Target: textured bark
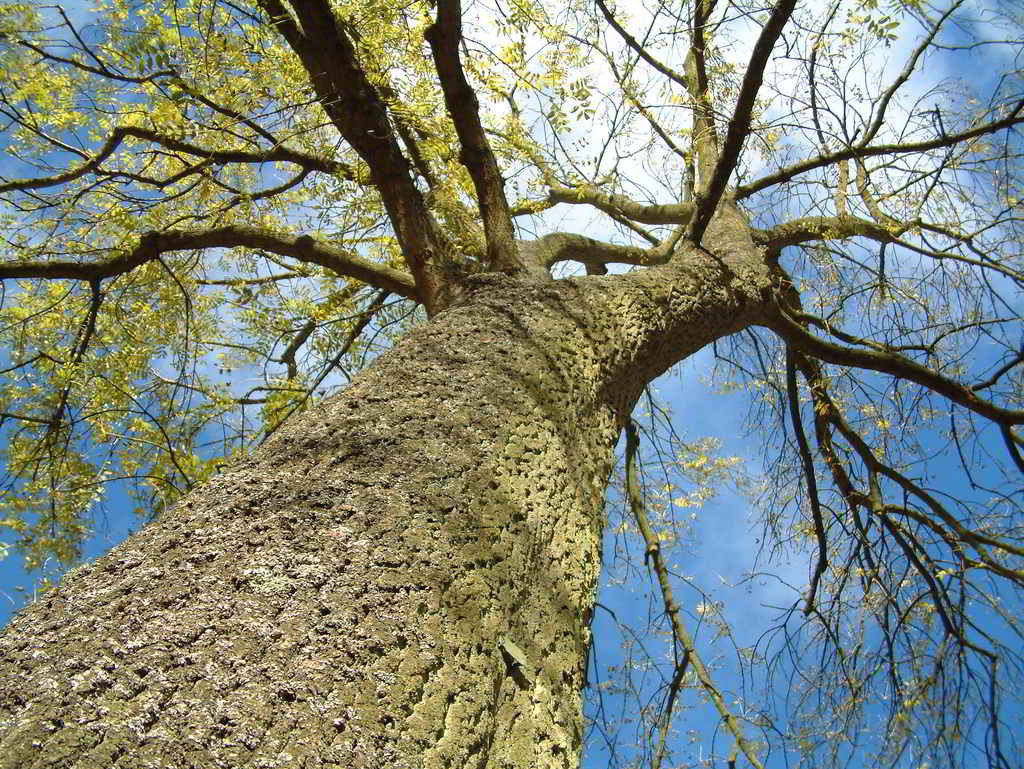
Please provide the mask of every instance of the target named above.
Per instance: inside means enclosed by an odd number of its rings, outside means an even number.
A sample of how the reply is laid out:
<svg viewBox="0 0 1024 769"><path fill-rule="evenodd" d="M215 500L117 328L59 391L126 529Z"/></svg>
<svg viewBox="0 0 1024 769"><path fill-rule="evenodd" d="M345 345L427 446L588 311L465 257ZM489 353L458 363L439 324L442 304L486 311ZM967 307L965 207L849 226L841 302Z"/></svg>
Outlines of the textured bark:
<svg viewBox="0 0 1024 769"><path fill-rule="evenodd" d="M85 566L16 617L0 640L0 767L476 767L572 767L578 765L587 616L594 602L599 563L603 496L616 438L645 382L713 340L764 319L770 279L740 220L718 221L708 231L722 259L694 249L680 262L630 275L526 282L495 275L474 277L466 302L414 331L337 396L290 423L267 445L193 493L149 527L95 563ZM517 669L506 641L522 650L526 664Z"/></svg>

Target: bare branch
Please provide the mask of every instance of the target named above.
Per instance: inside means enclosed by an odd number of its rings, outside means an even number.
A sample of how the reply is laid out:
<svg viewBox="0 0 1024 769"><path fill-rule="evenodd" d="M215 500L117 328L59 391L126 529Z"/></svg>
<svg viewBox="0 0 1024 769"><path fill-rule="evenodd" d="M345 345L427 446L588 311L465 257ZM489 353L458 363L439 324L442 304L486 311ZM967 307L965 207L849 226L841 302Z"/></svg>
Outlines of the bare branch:
<svg viewBox="0 0 1024 769"><path fill-rule="evenodd" d="M616 19L614 15L603 0L596 0L598 7L609 24L628 46L644 61L657 71L689 92L694 90L693 84L688 81L685 75L674 70L652 56L645 46L635 39Z"/></svg>
<svg viewBox="0 0 1024 769"><path fill-rule="evenodd" d="M792 318L787 311L779 307L776 316L768 325L796 348L826 362L878 371L915 382L936 392L964 407L1001 425L1011 426L1024 423L1024 412L1003 408L981 399L968 387L938 374L932 370L896 353L871 350L859 350L830 343L811 334Z"/></svg>
<svg viewBox="0 0 1024 769"><path fill-rule="evenodd" d="M640 202L620 194L603 192L599 183L582 183L569 186L561 183L549 163L530 145L501 132L494 133L511 142L527 156L541 174L548 189L547 199L526 203L513 210L512 216L527 215L540 212L560 203L575 205L591 205L618 221L624 219L647 224L684 224L691 215L694 207L688 203L653 204ZM514 103L509 99L511 109L516 110Z"/></svg>
<svg viewBox="0 0 1024 769"><path fill-rule="evenodd" d="M894 81L882 94L879 100L874 119L859 142L859 146L865 146L874 139L884 122L888 106L898 89L904 85L910 78L920 58L931 44L943 25L963 3L963 0L955 0L949 7L933 24L928 33L911 54L903 69Z"/></svg>
<svg viewBox="0 0 1024 769"><path fill-rule="evenodd" d="M722 720L747 758L756 769L763 769L753 746L745 737L741 724L728 708L722 695L696 650L693 638L683 623L678 604L674 600L667 566L661 552L660 542L650 525L638 486L635 463L639 440L635 424L631 420L626 422L626 474L627 494L631 511L645 542L645 562L650 561L659 582L666 613L670 620L674 637L683 647L686 659L692 664L697 677L708 696L712 701Z"/></svg>
<svg viewBox="0 0 1024 769"><path fill-rule="evenodd" d="M304 325L295 335L284 351L283 351L277 360L287 365L288 377L289 380L294 380L298 374L298 370L295 358L296 353L299 349L309 338L317 328L317 322L313 319L309 319Z"/></svg>
<svg viewBox="0 0 1024 769"><path fill-rule="evenodd" d="M345 342L334 357L321 372L312 385L305 389L303 396L274 424L268 427L260 443L264 443L290 416L307 403L312 395L324 380L348 352L378 311L384 306L390 292L382 288L377 294L366 309L361 313L359 319L349 332Z"/></svg>
<svg viewBox="0 0 1024 769"><path fill-rule="evenodd" d="M883 224L847 214L838 216L803 217L786 221L768 230L752 229L752 235L754 242L772 251L805 243L857 237L869 238L879 243L897 245L938 261L949 260L1000 273L1017 282L1024 280L1024 276L1005 263L989 258L985 259L972 257L953 251L937 251L920 246L901 237L904 233L917 229L930 231L964 244L975 253L982 253L975 247L971 246L972 236L955 232L921 220L895 220L888 217L882 217L889 224Z"/></svg>
<svg viewBox="0 0 1024 769"><path fill-rule="evenodd" d="M1008 452L1020 472L1024 475L1024 460L1017 446L1017 440L1010 427L1005 426L1001 426L1001 433Z"/></svg>
<svg viewBox="0 0 1024 769"><path fill-rule="evenodd" d="M791 419L796 437L804 473L818 547L818 558L807 594L804 612L805 616L811 613L815 605L815 599L820 580L828 565L828 550L812 457L801 419L796 378L795 352L787 345L786 360L786 370L787 392Z"/></svg>
<svg viewBox="0 0 1024 769"><path fill-rule="evenodd" d="M985 389L993 385L1005 374L1013 368L1024 362L1024 351L1021 351L1008 362L995 371L989 378L972 386L971 389L975 392Z"/></svg>
<svg viewBox="0 0 1024 769"><path fill-rule="evenodd" d="M95 332L98 315L103 299L99 280L94 279L89 282L91 299L87 316L81 327L78 338L72 352L71 361L72 365L79 363L82 359L90 343ZM44 443L50 443L57 435L67 409L67 404L72 385L68 383L63 387L59 396L57 405L50 419L44 439Z"/></svg>

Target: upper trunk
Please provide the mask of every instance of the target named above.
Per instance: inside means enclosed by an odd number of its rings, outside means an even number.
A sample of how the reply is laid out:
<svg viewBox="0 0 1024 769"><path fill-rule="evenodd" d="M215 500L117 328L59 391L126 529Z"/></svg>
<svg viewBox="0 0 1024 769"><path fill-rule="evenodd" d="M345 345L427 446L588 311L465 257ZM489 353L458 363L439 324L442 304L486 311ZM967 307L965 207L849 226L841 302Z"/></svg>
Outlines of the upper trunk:
<svg viewBox="0 0 1024 769"><path fill-rule="evenodd" d="M293 420L256 453L186 497L157 521L98 561L80 569L15 618L0 642L0 767L33 767L571 767L578 763L587 622L598 582L602 501L618 432L644 385L667 367L714 340L760 320L768 291L767 270L735 222L716 225L721 259L694 249L684 262L629 275L537 282L487 275L472 280L466 301L411 333L340 394Z"/></svg>

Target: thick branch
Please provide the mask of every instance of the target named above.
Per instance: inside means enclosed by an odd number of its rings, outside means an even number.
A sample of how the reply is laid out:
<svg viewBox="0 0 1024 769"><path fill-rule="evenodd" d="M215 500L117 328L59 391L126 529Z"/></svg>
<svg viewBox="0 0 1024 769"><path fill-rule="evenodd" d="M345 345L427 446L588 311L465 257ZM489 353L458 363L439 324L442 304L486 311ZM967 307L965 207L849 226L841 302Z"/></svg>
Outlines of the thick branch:
<svg viewBox="0 0 1024 769"><path fill-rule="evenodd" d="M230 225L209 230L191 231L174 230L148 233L142 236L137 246L127 253L107 260L95 262L57 261L43 262L12 262L0 264L0 279L14 278L63 279L97 281L126 273L166 252L191 249L245 247L263 250L322 266L340 275L357 279L376 287L419 302L414 282L408 274L367 260L304 235L296 237L254 227Z"/></svg>
<svg viewBox="0 0 1024 769"><path fill-rule="evenodd" d="M715 4L716 0L696 0L692 5L690 37L690 48L684 64L686 79L690 87L690 94L696 105L694 111L693 141L697 160L696 164L700 177L700 184L705 185L710 178L718 156L717 138L707 75L705 54L707 42L705 35L707 23Z"/></svg>
<svg viewBox="0 0 1024 769"><path fill-rule="evenodd" d="M898 245L935 260L949 260L1000 273L1017 282L1021 282L1023 276L1005 263L994 259L973 258L954 251L937 251L922 247L901 237L905 232L917 229L932 231L964 244L974 252L982 253L971 245L972 235L958 233L919 219L900 221L890 218L885 218L886 225L846 214L832 217L803 217L786 222L767 230L752 229L752 237L755 243L772 251L804 243L853 237L866 237L879 243Z"/></svg>
<svg viewBox="0 0 1024 769"><path fill-rule="evenodd" d="M869 213L878 224L884 226L898 228L899 224L894 218L889 216L882 210L870 188L867 169L863 162L857 161L856 166L856 180L857 190Z"/></svg>
<svg viewBox="0 0 1024 769"><path fill-rule="evenodd" d="M443 309L444 279L427 265L445 256L444 239L411 175L409 162L397 142L384 101L360 64L350 36L327 0L291 0L295 16L278 0L259 0L259 4L299 58L309 75L318 99L337 130L369 166L371 178L378 190L428 314L432 315Z"/></svg>
<svg viewBox="0 0 1024 769"><path fill-rule="evenodd" d="M796 0L781 0L775 8L759 36L749 61L734 112L729 124L723 146L717 158L711 178L701 185L703 189L698 194L695 214L688 227L687 237L695 243L699 243L716 209L730 177L735 169L744 141L748 135L756 96L760 88L769 56L796 6Z"/></svg>
<svg viewBox="0 0 1024 769"><path fill-rule="evenodd" d="M603 193L596 185L582 185L578 187L567 187L559 185L553 185L549 183L549 199L557 203L578 204L588 204L612 216L621 216L636 222L655 225L664 224L683 224L693 211L693 206L688 203L648 204L639 202L620 194Z"/></svg>
<svg viewBox="0 0 1024 769"><path fill-rule="evenodd" d="M534 255L534 259L548 268L559 262L575 261L590 267L600 267L609 263L649 266L667 263L678 238L671 237L649 249L645 249L633 246L612 244L575 233L558 232L548 234L535 240L520 243L523 250Z"/></svg>
<svg viewBox="0 0 1024 769"><path fill-rule="evenodd" d="M804 243L832 238L866 237L884 243L896 243L899 231L895 232L874 222L847 214L839 216L825 217L821 216L803 217L785 222L767 230L754 229L752 235L754 242L771 250L779 249ZM901 229L909 229L910 223Z"/></svg>
<svg viewBox="0 0 1024 769"><path fill-rule="evenodd" d="M516 252L515 232L504 188L504 181L479 117L479 103L474 91L466 79L460 60L458 47L462 39L460 0L438 0L436 22L426 32L426 39L430 44L448 112L453 122L461 145L460 160L468 170L476 191L487 243L487 259L491 269L515 273L524 267Z"/></svg>

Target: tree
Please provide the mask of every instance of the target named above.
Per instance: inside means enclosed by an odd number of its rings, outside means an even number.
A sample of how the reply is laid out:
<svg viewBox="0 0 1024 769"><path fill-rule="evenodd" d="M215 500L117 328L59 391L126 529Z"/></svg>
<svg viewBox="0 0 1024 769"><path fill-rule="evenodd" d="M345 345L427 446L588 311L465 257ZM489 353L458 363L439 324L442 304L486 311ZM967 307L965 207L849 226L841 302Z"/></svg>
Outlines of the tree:
<svg viewBox="0 0 1024 769"><path fill-rule="evenodd" d="M1005 693L1020 685L1021 497L1022 391L1019 127L1024 120L1015 11L988 3L842 3L797 9L795 0L616 7L606 2L482 4L308 0L110 2L83 28L63 9L9 3L0 18L1 106L9 158L0 184L4 221L4 521L29 563L77 557L91 507L114 479L129 478L152 523L101 560L75 570L11 623L2 637L0 767L577 766L585 736L581 707L605 526L602 506L620 432L627 430L624 500L660 589L669 663L658 707L643 714L653 766L673 760L665 744L683 688L702 689L752 765L773 755L812 765L846 762L865 728L879 735L876 760L896 765L911 752L949 766L983 757L995 767L1019 760ZM699 656L679 600L668 508L641 489L634 408L656 376L711 344L729 385L748 385L765 448L765 548L812 548L809 582L773 631L782 640L743 651L750 668L805 677L791 692L792 722L763 703L737 708ZM932 66L992 49L997 74L970 80L935 77ZM951 495L946 457L957 460L970 489ZM256 368L264 379L244 392L230 381ZM335 394L324 393L372 357L374 361ZM698 477L711 460L700 451L686 465ZM552 277L565 264L581 265L587 275ZM559 225L566 209L596 218Z"/></svg>

